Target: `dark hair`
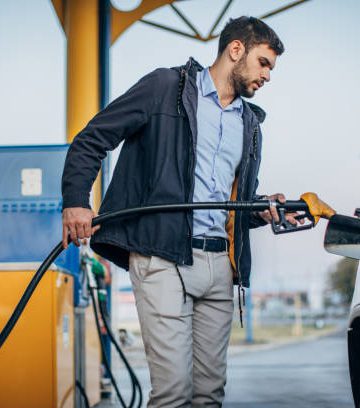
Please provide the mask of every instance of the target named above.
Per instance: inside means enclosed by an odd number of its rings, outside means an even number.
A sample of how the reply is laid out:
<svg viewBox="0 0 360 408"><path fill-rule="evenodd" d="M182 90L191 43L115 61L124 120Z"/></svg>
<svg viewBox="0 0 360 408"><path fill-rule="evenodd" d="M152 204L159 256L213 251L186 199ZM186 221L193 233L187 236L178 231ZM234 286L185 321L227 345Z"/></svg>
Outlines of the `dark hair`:
<svg viewBox="0 0 360 408"><path fill-rule="evenodd" d="M246 52L256 45L263 44L267 44L277 55L281 55L284 51L284 46L283 44L275 32L269 26L259 19L252 17L243 16L235 19L230 19L222 31L220 35L218 51L218 55L221 55L229 43L235 40L239 40L244 44Z"/></svg>

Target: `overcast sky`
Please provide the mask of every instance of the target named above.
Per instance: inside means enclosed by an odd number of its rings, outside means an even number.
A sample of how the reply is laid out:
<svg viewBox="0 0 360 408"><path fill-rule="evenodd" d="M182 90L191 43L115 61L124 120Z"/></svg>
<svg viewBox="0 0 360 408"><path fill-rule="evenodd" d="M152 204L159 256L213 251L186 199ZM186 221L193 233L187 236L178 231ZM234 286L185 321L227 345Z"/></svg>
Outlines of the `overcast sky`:
<svg viewBox="0 0 360 408"><path fill-rule="evenodd" d="M259 193L283 192L291 199L297 199L304 191L315 191L341 213L352 214L355 207L360 207L359 171L360 161L360 143L357 119L359 113L360 27L360 2L356 0L311 0L303 5L266 20L279 35L285 44L286 52L279 58L270 82L251 100L267 110L267 119L263 126L264 140ZM49 0L0 0L0 145L65 143L65 90L66 40ZM274 237L268 228L253 232L253 289L289 290L297 288L321 291L327 270L338 258L325 252L322 243L326 222L320 221L319 226L313 231ZM115 98L147 72L159 66L170 66L183 64L191 54L205 66L211 64L216 53L217 40L203 44L137 23L118 39L111 49L111 99ZM190 0L178 5L200 30L206 33L225 1L221 0ZM290 1L273 0L235 0L222 23L230 16L251 15L258 16ZM185 28L167 6L152 12L147 18L180 28Z"/></svg>

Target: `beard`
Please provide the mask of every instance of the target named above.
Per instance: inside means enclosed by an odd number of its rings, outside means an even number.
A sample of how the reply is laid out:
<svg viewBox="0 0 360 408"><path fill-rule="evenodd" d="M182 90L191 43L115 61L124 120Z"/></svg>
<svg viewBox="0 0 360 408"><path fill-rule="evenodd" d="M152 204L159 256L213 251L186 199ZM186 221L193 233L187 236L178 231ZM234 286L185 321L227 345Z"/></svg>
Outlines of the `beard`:
<svg viewBox="0 0 360 408"><path fill-rule="evenodd" d="M253 81L248 78L245 74L247 70L247 65L246 61L247 55L245 54L238 62L234 67L230 75L230 80L233 86L236 96L241 96L249 98L253 97L256 91L250 87L250 86Z"/></svg>

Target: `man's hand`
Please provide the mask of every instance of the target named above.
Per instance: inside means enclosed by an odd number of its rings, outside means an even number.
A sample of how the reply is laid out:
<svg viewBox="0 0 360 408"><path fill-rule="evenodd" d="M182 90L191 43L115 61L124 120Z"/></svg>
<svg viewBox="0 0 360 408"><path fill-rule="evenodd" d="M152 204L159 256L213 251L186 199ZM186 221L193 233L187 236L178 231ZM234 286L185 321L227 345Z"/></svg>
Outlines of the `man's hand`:
<svg viewBox="0 0 360 408"><path fill-rule="evenodd" d="M270 210L266 210L262 212L258 212L258 214L262 219L268 223L271 223L273 219L277 223L280 221L279 216L277 210L274 206L270 206ZM295 212L293 213L286 213L286 218L291 224L296 225L299 223L303 225L305 221L303 219L299 220L294 219L299 214ZM286 201L285 195L281 193L277 193L272 195L263 197L265 198L265 199L273 201L278 201L281 203L285 203Z"/></svg>
<svg viewBox="0 0 360 408"><path fill-rule="evenodd" d="M96 232L101 226L97 226L93 228L91 227L92 221L96 214L91 210L86 208L78 207L73 208L67 208L63 210L62 218L63 220L63 248L67 250L68 244L68 236L70 235L71 239L76 246L80 246L79 240L83 239L88 238Z"/></svg>

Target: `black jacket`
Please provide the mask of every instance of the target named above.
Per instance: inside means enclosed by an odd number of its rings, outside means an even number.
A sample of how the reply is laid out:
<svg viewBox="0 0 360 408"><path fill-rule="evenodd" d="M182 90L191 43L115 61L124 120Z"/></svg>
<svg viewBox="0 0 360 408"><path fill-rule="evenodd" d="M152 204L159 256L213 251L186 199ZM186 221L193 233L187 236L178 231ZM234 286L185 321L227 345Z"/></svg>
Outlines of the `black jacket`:
<svg viewBox="0 0 360 408"><path fill-rule="evenodd" d="M89 207L89 192L100 168L102 159L112 150L125 140L109 186L101 206L99 213L126 208L156 204L192 202L196 153L197 127L196 121L197 97L196 73L203 68L192 57L185 66L170 69L160 68L143 77L139 82L97 114L75 138L68 151L62 179L63 207ZM135 251L145 255L156 255L177 263L191 265L193 261L191 244L192 228L192 214L181 212L142 215L124 220L114 220L104 224L91 240L91 246L94 251L127 270L129 251ZM261 132L258 124L264 120L265 114L260 108L243 101L244 142L242 159L237 173L239 177L234 182L233 195L242 200L250 200L255 198L261 153ZM232 245L231 257L232 263L239 275L239 283L248 288L251 263L249 229L265 223L253 214L236 212L229 235Z"/></svg>

